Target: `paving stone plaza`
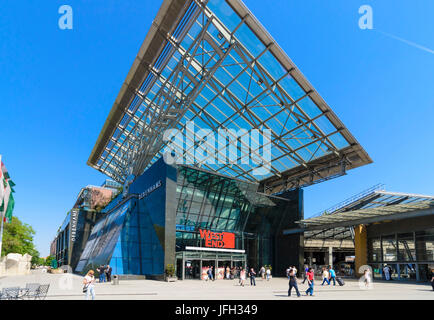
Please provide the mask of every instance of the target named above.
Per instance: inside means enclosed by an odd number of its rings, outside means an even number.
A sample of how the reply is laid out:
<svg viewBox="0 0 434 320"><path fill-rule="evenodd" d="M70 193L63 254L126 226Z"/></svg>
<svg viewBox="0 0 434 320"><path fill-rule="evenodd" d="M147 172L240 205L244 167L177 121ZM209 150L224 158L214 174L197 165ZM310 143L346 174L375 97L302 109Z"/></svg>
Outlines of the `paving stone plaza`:
<svg viewBox="0 0 434 320"><path fill-rule="evenodd" d="M357 280L347 279L344 286L320 286L320 280L316 280L313 297L307 297L304 292L307 288L307 284L298 284L302 296L297 298L294 291L291 297L287 297L288 281L284 278L274 278L269 281L258 279L256 287L251 286L247 280L245 287L240 287L237 280L221 280L213 281L188 280L172 282L168 282L149 280L121 280L117 286L110 283L95 283L96 300L223 300L287 300L291 301L298 300L426 300L434 300L434 291L429 283L411 283L376 281L371 289L361 289ZM84 295L82 291L82 277L74 274L60 274L34 273L29 275L0 277L0 288L16 286L25 287L26 283L37 282L43 284L51 284L46 300L84 300Z"/></svg>

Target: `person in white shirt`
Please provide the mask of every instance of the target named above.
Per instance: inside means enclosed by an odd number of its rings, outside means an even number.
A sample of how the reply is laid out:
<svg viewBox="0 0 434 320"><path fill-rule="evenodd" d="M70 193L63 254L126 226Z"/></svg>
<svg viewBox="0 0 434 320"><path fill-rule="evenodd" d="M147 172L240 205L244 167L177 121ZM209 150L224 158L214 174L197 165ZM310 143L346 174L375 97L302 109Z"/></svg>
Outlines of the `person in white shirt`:
<svg viewBox="0 0 434 320"><path fill-rule="evenodd" d="M89 300L89 293L92 297L92 300L95 300L95 296L94 285L95 281L94 272L93 270L90 270L86 275L84 278L83 283L84 284L83 291L85 294L85 300Z"/></svg>
<svg viewBox="0 0 434 320"><path fill-rule="evenodd" d="M390 271L388 266L386 264L385 267L384 266L383 271L385 275L385 278L388 282L390 279Z"/></svg>
<svg viewBox="0 0 434 320"><path fill-rule="evenodd" d="M323 273L322 271L323 281L321 285L324 285L325 281L329 286L330 284L330 282L328 278L329 278L329 273L325 267L323 267Z"/></svg>

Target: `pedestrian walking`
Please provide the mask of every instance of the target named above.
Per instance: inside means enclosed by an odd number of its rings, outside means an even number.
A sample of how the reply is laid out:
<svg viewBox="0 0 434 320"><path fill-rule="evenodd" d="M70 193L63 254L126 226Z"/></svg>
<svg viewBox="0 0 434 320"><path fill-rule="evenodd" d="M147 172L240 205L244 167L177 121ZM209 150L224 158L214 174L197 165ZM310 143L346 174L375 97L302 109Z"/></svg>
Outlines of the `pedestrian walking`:
<svg viewBox="0 0 434 320"><path fill-rule="evenodd" d="M312 268L309 268L308 272L307 273L308 289L306 291L306 295L307 297L310 293L310 296L313 296L314 286L314 273Z"/></svg>
<svg viewBox="0 0 434 320"><path fill-rule="evenodd" d="M265 274L265 269L263 265L260 269L260 273L262 280L264 280Z"/></svg>
<svg viewBox="0 0 434 320"><path fill-rule="evenodd" d="M325 267L323 267L322 278L323 276L323 281L321 285L324 285L324 283L328 283L326 284L330 285L329 277L329 273Z"/></svg>
<svg viewBox="0 0 434 320"><path fill-rule="evenodd" d="M268 282L270 280L271 272L270 268L267 268L266 271L266 278Z"/></svg>
<svg viewBox="0 0 434 320"><path fill-rule="evenodd" d="M295 288L297 296L298 297L300 297L300 293L298 287L296 275L296 269L290 269L289 274L289 285L288 296L292 296L291 295L292 288Z"/></svg>
<svg viewBox="0 0 434 320"><path fill-rule="evenodd" d="M207 273L208 277L208 279L214 281L213 272L212 266L211 265L208 269Z"/></svg>
<svg viewBox="0 0 434 320"><path fill-rule="evenodd" d="M309 270L309 268L306 264L304 272L304 279L302 283L303 285L307 279L307 274Z"/></svg>
<svg viewBox="0 0 434 320"><path fill-rule="evenodd" d="M254 285L252 286L256 286L256 282L255 280L256 276L256 272L255 272L254 268L251 268L249 274L250 278L250 282L251 286Z"/></svg>
<svg viewBox="0 0 434 320"><path fill-rule="evenodd" d="M112 269L109 264L108 266L107 264L107 267L105 271L107 282L111 282L111 277Z"/></svg>
<svg viewBox="0 0 434 320"><path fill-rule="evenodd" d="M83 293L85 293L85 300L89 300L89 295L91 295L93 301L94 299L95 301L95 296L94 285L95 281L94 272L93 270L90 270L86 275L84 278L83 283L84 285L83 289Z"/></svg>
<svg viewBox="0 0 434 320"><path fill-rule="evenodd" d="M246 277L246 272L244 268L242 268L240 272L240 286L243 286L244 288L244 284Z"/></svg>
<svg viewBox="0 0 434 320"><path fill-rule="evenodd" d="M334 269L330 266L329 267L329 271L328 269L329 277L329 285L331 282L331 280L333 280L333 284L335 287L336 281L336 274Z"/></svg>

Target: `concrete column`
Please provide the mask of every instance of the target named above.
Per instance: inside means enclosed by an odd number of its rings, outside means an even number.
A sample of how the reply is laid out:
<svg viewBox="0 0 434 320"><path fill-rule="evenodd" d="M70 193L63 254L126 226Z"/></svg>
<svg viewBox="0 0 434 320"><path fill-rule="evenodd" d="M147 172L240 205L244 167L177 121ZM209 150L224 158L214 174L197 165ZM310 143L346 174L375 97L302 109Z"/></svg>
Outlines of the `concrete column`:
<svg viewBox="0 0 434 320"><path fill-rule="evenodd" d="M218 278L217 277L218 271L218 259L215 260L215 266L214 271L215 275L214 273L214 279Z"/></svg>
<svg viewBox="0 0 434 320"><path fill-rule="evenodd" d="M366 226L364 225L359 225L355 227L354 228L354 234L355 248L355 273L358 277L363 275L358 272L360 267L364 265L367 265L367 233Z"/></svg>
<svg viewBox="0 0 434 320"><path fill-rule="evenodd" d="M329 247L328 250L328 263L333 269L333 247Z"/></svg>
<svg viewBox="0 0 434 320"><path fill-rule="evenodd" d="M202 280L202 270L203 266L202 257L200 260L200 268L199 272L200 280Z"/></svg>
<svg viewBox="0 0 434 320"><path fill-rule="evenodd" d="M182 280L186 279L185 278L185 256L183 251L182 256Z"/></svg>

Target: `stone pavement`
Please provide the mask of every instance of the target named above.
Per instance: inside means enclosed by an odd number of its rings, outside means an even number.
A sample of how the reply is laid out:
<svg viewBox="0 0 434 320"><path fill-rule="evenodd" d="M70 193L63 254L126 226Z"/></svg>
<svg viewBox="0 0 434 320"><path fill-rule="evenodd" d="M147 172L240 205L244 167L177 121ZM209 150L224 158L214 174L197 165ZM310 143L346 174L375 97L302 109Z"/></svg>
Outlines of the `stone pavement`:
<svg viewBox="0 0 434 320"><path fill-rule="evenodd" d="M187 280L167 283L162 281L146 280L121 280L117 286L107 283L96 283L95 287L96 299L101 300L105 299L116 300L149 300L156 299L169 300L176 299L199 300L322 300L397 300L403 299L408 300L434 300L434 293L429 283L422 284L412 283L374 281L372 289L361 289L357 280L347 279L345 286L320 286L321 280L316 280L313 297L306 297L304 292L307 288L306 284L298 284L302 296L297 298L294 291L291 297L287 297L288 283L287 278L274 278L269 281L258 279L256 287L249 286L249 280L244 287L240 287L237 280L221 280L213 281ZM0 277L0 288L15 286L25 287L26 283L35 282L46 284L50 283L50 288L46 300L81 300L85 298L82 292L82 283L83 277L71 274L46 274L33 272L29 275L4 277Z"/></svg>

